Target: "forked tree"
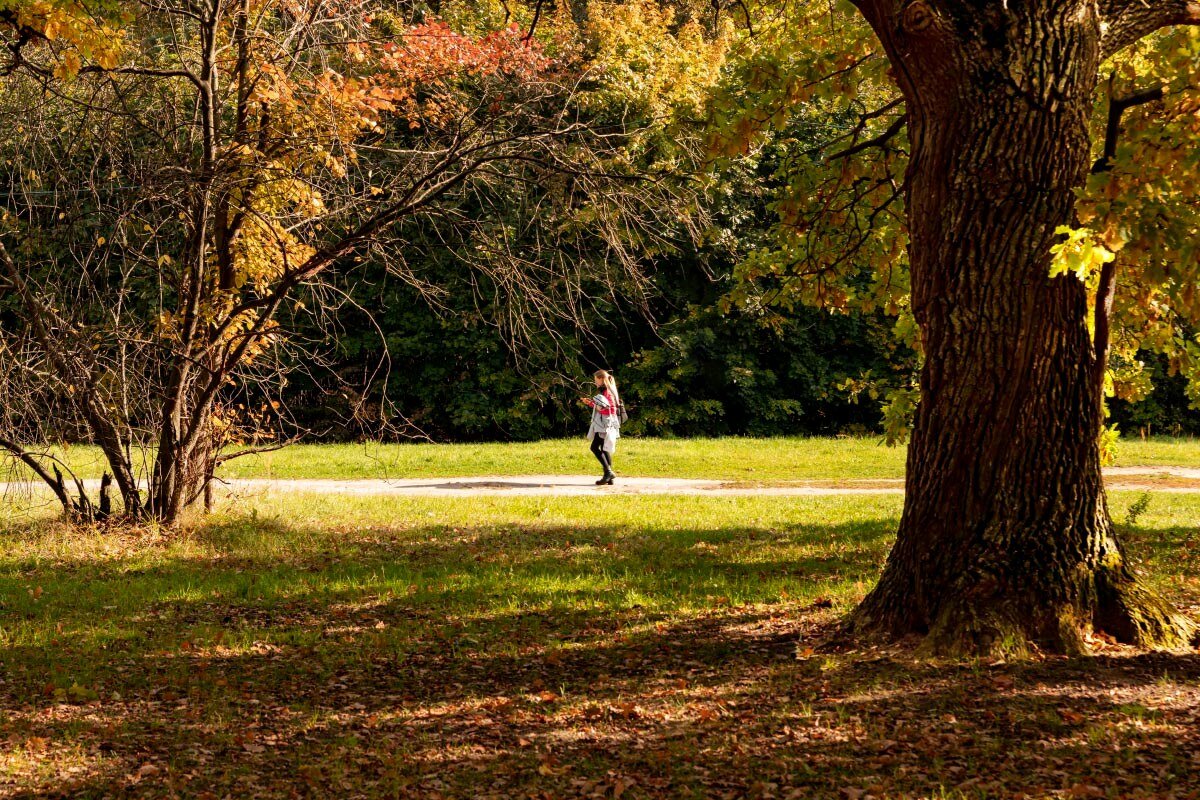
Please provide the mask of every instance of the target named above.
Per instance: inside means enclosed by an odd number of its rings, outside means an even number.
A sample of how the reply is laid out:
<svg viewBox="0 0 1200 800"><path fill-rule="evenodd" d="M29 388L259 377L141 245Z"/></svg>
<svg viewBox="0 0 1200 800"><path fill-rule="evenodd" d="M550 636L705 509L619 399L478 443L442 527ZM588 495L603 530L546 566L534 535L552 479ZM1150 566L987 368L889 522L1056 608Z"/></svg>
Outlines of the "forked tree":
<svg viewBox="0 0 1200 800"><path fill-rule="evenodd" d="M459 246L492 254L471 262L515 317L572 314L590 288L640 283L635 264L617 257L606 273L562 258L539 265L530 253L506 253L505 217L480 218L502 186L520 187L549 220L541 238L550 248L554 233L581 227L619 257L639 228L658 190L628 192L637 170L624 153L639 125L580 97L580 83L591 75L569 30L552 53L533 28L552 24L539 5L517 24L466 36L437 21L415 22L372 0L295 3L288 0L189 0L119 4L117 10L64 0L65 21L41 15L47 4L20 4L0 18L6 53L0 148L8 165L0 218L0 446L49 484L69 515L87 520L114 515L172 523L210 487L217 465L242 452L237 433L281 412L263 387L280 376L280 353L290 343L287 317L337 291L327 276L369 259L423 290L433 293L410 246L417 232L456 236ZM98 501L47 443L66 440L97 444L108 471ZM120 18L121 34L100 24L106 12ZM63 37L64 29L94 33Z"/></svg>

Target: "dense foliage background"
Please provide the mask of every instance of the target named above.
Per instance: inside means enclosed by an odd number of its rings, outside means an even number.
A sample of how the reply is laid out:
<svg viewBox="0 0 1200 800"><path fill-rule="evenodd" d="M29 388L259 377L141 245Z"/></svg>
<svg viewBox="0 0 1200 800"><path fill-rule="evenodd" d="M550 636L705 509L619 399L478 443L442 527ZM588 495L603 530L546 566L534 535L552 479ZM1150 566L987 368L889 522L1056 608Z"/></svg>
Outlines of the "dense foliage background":
<svg viewBox="0 0 1200 800"><path fill-rule="evenodd" d="M586 416L577 403L597 367L615 371L632 414L629 433L666 436L889 433L902 429L911 410L918 362L903 301L903 253L871 232L860 235L837 214L822 214L822 228L808 240L807 203L825 203L830 141L860 138L865 120L854 103L829 103L771 32L747 38L735 8L689 0L531 2L451 1L383 3L370 19L371 36L408 43L411 99L429 118L420 126L396 125L389 135L406 148L434 138L430 125L449 103L469 107L481 80L550 81L517 68L514 52L556 64L552 79L570 86L567 107L593 127L592 163L630 179L628 196L596 197L514 169L399 227L390 250L376 249L330 276L297 307L280 310L283 327L300 346L285 353L296 369L272 366L268 380L248 374L225 401L226 413L247 429L329 440L421 436L442 440L524 440L577 433ZM11 164L31 156L34 141L59 167L10 171L3 211L21 222L22 269L52 276L66 260L97 261L114 232L124 185L106 182L91 197L76 190L102 164L116 175L153 160L146 140L94 130L94 137L39 138L15 122L3 144ZM10 20L19 67L22 43L52 26L57 55L25 83L9 81L2 110L13 120L30 121L29 106L38 107L45 131L63 130L89 105L51 101L41 87L59 80L83 97L86 82L119 60L100 44L121 38L106 27L84 26L65 39L58 18L30 13ZM1110 418L1126 435L1200 433L1178 357L1168 358L1160 341L1156 351L1118 353ZM836 281L811 280L804 265L821 256L822 236L850 254ZM9 425L30 438L83 438L81 422L25 424L18 410ZM580 276L569 309L548 313L544 303L573 269ZM521 303L522 288L513 281L524 266L554 264L532 280L544 305ZM262 425L228 409L286 407L289 419ZM15 294L0 291L0 327L20 332ZM170 216L150 237L165 251L185 238ZM892 108L866 81L852 93L839 83L828 90ZM145 288L142 316L153 325L162 293ZM764 92L774 106L801 110L755 119ZM104 157L81 161L76 150L90 142ZM112 302L92 291L101 323ZM624 214L641 216L622 242ZM898 279L884 288L878 276L893 266ZM604 132L620 128L623 139L613 146ZM512 131L524 132L534 122L513 120ZM44 184L46 172L59 176L52 193ZM881 163L900 151L864 155ZM839 76L847 64L818 65ZM113 111L107 124L121 127L124 117ZM649 218L656 231L636 230Z"/></svg>
<svg viewBox="0 0 1200 800"><path fill-rule="evenodd" d="M504 334L477 313L439 314L420 302L412 288L381 275L378 284L355 287L360 303L378 303L378 330L361 319L348 318L337 361L344 384L366 387L384 356L389 359L388 394L395 410L412 423L405 431L442 440L529 440L577 433L585 418L575 402L593 368L614 368L631 409L631 433L674 436L878 433L881 429L879 401L866 395L855 398L841 385L864 374L903 374L912 367L912 353L898 351L890 336L888 321L855 312L836 315L802 307L778 328L740 311L722 311L720 297L730 278L686 280L677 275L664 281L657 328L614 307L610 316L593 320L592 338L571 339L576 351L514 354ZM1146 356L1155 383L1151 395L1137 403L1112 399L1112 418L1125 435L1200 434L1200 414L1190 408L1182 376L1169 376L1163 359ZM379 419L354 417L348 390L316 391L314 386L296 385L291 394L298 418L323 438L341 440L373 435Z"/></svg>
<svg viewBox="0 0 1200 800"><path fill-rule="evenodd" d="M853 115L819 111L793 115L761 131L754 147L721 157L674 151L687 136L710 136L714 125L739 125L715 119L714 106L737 101L746 79L759 81L771 62L759 51L724 51L727 86L705 84L662 50L636 40L639 22L628 16L613 30L594 32L591 47L607 55L609 101L624 114L640 109L651 141L642 152L671 152L669 179L702 187L697 196L705 226L696 240L663 216L663 234L674 246L640 254L641 267L653 280L653 295L644 306L613 296L596 298L584 317L516 344L497 321L504 311L491 301L496 289L479 278L467 241L414 254L415 271L450 289L439 309L432 308L418 291L379 268L343 287L361 312L343 308L332 374L291 386L292 409L313 435L333 439L417 435L442 440L525 440L576 434L586 417L577 402L595 368L613 370L632 413L628 429L633 434L669 436L885 433L888 404L914 384L918 362L895 308L866 310L854 302L819 310L788 294L810 283L797 280L762 302L745 302L757 263L773 259L795 234L787 214L809 187L796 176L820 142L852 128ZM1165 356L1141 351L1149 394L1135 403L1118 394L1110 400L1111 423L1127 435L1200 434L1200 413L1190 407L1186 380L1172 371ZM710 39L718 37L708 4L631 2L618 6L631 16L665 8L670 31L697 24ZM468 28L489 14L518 13L522 7L473 2L414 5L413 16L442 16ZM700 100L658 109L664 79L694 82ZM568 8L584 25L598 3L576 2ZM514 227L546 227L550 220L514 220ZM588 258L586 241L573 257ZM892 424L908 419L901 408Z"/></svg>

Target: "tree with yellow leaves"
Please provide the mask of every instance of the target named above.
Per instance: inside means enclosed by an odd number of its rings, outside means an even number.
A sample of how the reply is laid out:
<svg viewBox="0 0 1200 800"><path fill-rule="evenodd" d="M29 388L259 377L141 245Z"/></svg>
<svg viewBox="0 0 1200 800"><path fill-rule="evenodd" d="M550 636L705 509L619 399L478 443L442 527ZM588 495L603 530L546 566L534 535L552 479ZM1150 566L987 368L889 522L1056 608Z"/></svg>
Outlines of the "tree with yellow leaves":
<svg viewBox="0 0 1200 800"><path fill-rule="evenodd" d="M591 235L607 236L615 253L637 234L648 194L623 207L641 167L622 154L640 124L598 116L610 78L581 89L588 78L616 69L583 56L582 33L536 27L540 6L526 10L524 20L464 33L437 19L403 19L373 2L296 2L292 0L205 0L179 3L140 2L122 5L113 49L63 44L65 22L44 23L17 45L0 110L10 129L3 152L13 169L0 237L0 293L22 325L5 332L4 346L17 356L1 371L6 399L0 442L53 486L70 514L84 518L124 515L170 523L207 492L218 464L240 453L278 444L245 437L285 413L263 387L286 380L287 317L308 312L303 299L329 300L325 276L370 258L430 292L405 257L406 238L418 220L455 224L478 212L498 186L541 187L538 203L585 209ZM513 255L478 262L526 311L567 314L587 281L613 278L581 274L576 265L543 267ZM35 442L80 435L101 447L122 501L118 510L104 489L96 502ZM704 45L689 33L679 40L684 48Z"/></svg>
<svg viewBox="0 0 1200 800"><path fill-rule="evenodd" d="M843 4L754 4L755 35L744 38L738 71L713 106L717 150L734 155L752 150L757 131L799 116L814 136L784 166L788 187L776 198L777 245L757 251L742 267L743 284L732 301L769 310L804 302L836 309L883 310L898 317L897 331L923 355L919 387L903 387L889 407L912 416L905 507L895 545L880 581L850 620L855 632L896 637L919 634L934 652L1082 651L1095 630L1146 647L1179 647L1195 637L1196 626L1137 582L1109 514L1100 469L1113 435L1103 427L1106 392L1135 396L1147 388L1134 356L1139 348L1163 353L1200 388L1196 182L1197 88L1200 84L1200 5L1184 0L960 2L953 0L855 0Z"/></svg>

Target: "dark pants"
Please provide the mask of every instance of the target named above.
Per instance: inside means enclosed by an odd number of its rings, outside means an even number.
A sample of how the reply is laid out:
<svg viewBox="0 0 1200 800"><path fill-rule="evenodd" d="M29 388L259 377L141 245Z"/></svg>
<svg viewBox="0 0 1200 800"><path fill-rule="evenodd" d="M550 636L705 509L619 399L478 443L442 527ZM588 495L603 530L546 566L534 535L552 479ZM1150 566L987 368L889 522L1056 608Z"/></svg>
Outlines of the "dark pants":
<svg viewBox="0 0 1200 800"><path fill-rule="evenodd" d="M598 433L594 434L590 449L602 466L605 475L612 474L612 464L611 455L604 450L604 438L603 434Z"/></svg>

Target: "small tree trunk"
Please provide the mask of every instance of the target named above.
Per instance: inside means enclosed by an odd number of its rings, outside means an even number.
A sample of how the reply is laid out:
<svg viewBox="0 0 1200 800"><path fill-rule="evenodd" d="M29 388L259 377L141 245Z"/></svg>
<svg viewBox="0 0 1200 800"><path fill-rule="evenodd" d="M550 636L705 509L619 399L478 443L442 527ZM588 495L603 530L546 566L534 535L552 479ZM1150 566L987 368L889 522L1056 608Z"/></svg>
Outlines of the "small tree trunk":
<svg viewBox="0 0 1200 800"><path fill-rule="evenodd" d="M204 510L206 514L212 513L214 506L213 479L215 477L210 473L206 478L204 486Z"/></svg>
<svg viewBox="0 0 1200 800"><path fill-rule="evenodd" d="M1144 645L1177 646L1191 636L1191 625L1134 582L1107 511L1097 441L1102 422L1101 397L1094 377L1097 357L1087 325L1085 287L1075 278L1049 278L1050 250L1056 228L1071 221L1075 188L1082 184L1091 158L1087 124L1099 59L1099 29L1094 6L1032 2L992 8L993 19L953 19L917 0L898 13L899 26L875 26L898 72L907 99L912 150L908 189L913 308L921 330L925 361L921 377L922 394L908 456L905 505L896 542L879 583L855 613L853 626L894 636L926 634L929 649L946 654L1025 650L1030 642L1054 651L1084 651L1088 632L1099 627L1120 639Z"/></svg>
<svg viewBox="0 0 1200 800"><path fill-rule="evenodd" d="M164 429L151 477L146 516L167 525L175 524L187 509L203 498L206 510L211 507L211 498L206 491L213 477L219 451L212 432L212 422L210 418L201 419L202 430L194 437L177 436L169 419L163 422Z"/></svg>
<svg viewBox="0 0 1200 800"><path fill-rule="evenodd" d="M97 519L101 521L109 519L112 514L112 508L111 487L113 479L110 473L104 472L102 476L99 492L99 504L97 514Z"/></svg>
<svg viewBox="0 0 1200 800"><path fill-rule="evenodd" d="M151 478L151 486L147 506L147 516L166 525L173 525L179 520L189 503L198 494L199 484L196 478L197 469L192 456L177 440L173 440L169 452L160 451L156 458Z"/></svg>
<svg viewBox="0 0 1200 800"><path fill-rule="evenodd" d="M96 398L89 398L88 403L87 416L96 444L101 448L122 496L126 514L135 517L141 515L141 493L132 464L124 447L117 426L98 408L101 404Z"/></svg>

